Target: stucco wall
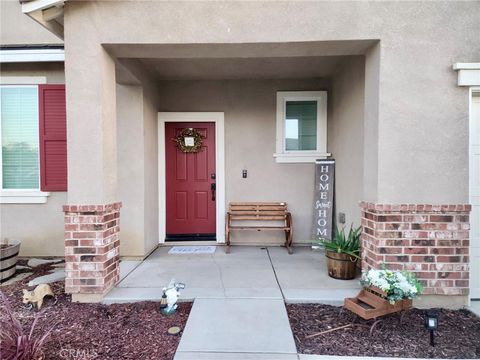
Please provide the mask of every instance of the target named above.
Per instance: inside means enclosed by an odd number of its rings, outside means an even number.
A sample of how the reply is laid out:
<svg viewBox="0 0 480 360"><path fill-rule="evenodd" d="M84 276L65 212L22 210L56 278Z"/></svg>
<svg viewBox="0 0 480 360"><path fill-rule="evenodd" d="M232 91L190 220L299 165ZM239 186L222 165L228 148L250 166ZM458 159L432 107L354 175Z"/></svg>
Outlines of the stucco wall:
<svg viewBox="0 0 480 360"><path fill-rule="evenodd" d="M142 143L144 130L143 125L143 96L142 89L137 86L131 86L117 85L117 141L119 145L118 150L118 197L122 202L121 216L120 247L121 255L141 256L144 252L144 231L143 227L144 215L143 201L145 192L144 183L144 160Z"/></svg>
<svg viewBox="0 0 480 360"><path fill-rule="evenodd" d="M0 44L3 45L40 45L47 44L59 45L63 44L63 41L46 29L41 26L22 12L20 2L15 0L0 0Z"/></svg>
<svg viewBox="0 0 480 360"><path fill-rule="evenodd" d="M66 193L62 192L52 192L45 204L0 204L0 239L15 239L21 241L20 256L64 256L64 215L62 209L62 205L66 204Z"/></svg>
<svg viewBox="0 0 480 360"><path fill-rule="evenodd" d="M65 17L65 32L72 56L81 49L84 55L96 56L99 44L188 44L286 42L370 39L381 41L379 47L372 55L378 55L378 68L372 79L378 79L378 102L367 102L377 108L367 109L368 114L378 113L378 133L376 154L369 154L378 161L378 166L372 166L376 174L369 173L370 180L377 179L378 187L365 199L370 201L412 203L462 203L468 201L468 125L467 90L457 87L451 65L455 62L477 62L480 49L477 35L480 31L480 2L238 2L223 4L212 2L178 3L135 2L67 2ZM75 64L79 68L88 64Z"/></svg>
<svg viewBox="0 0 480 360"><path fill-rule="evenodd" d="M157 173L157 113L156 108L140 86L117 85L117 132L118 154L117 158L118 178L118 196L123 205L121 211L120 252L122 256L141 257L147 254L158 245L158 196L157 190L158 186Z"/></svg>
<svg viewBox="0 0 480 360"><path fill-rule="evenodd" d="M328 123L329 150L336 161L336 184L335 199L336 213L343 212L345 216L347 228L352 222L357 228L360 224L360 213L358 209L358 203L363 199L364 183L363 175L364 169L364 93L365 85L364 78L365 66L363 57L353 57L344 66L339 69L333 78L332 89L329 99L332 109L332 117Z"/></svg>
<svg viewBox="0 0 480 360"><path fill-rule="evenodd" d="M247 80L239 81L164 81L159 83L158 105L160 111L221 111L225 113L225 137L226 201L286 201L293 215L295 232L294 243L309 243L311 239L314 168L314 164L277 164L274 159L276 131L276 91L315 90L327 90L329 95L327 149L337 161L336 194L336 210L346 213L346 222L359 224L358 203L363 197L364 57L354 57L338 70L333 79ZM281 235L267 232L263 234L234 232L231 240L246 243L260 243L264 241L278 244L284 242ZM248 169L248 179L243 179L241 175L243 169Z"/></svg>
<svg viewBox="0 0 480 360"><path fill-rule="evenodd" d="M65 192L51 192L45 204L0 204L0 238L18 239L22 242L20 253L23 256L63 256L64 252L64 218L61 206L67 203L67 196ZM2 64L0 71L0 76L3 79L10 77L29 76L42 76L46 78L47 83L56 84L61 84L65 82L63 67L63 63L29 64Z"/></svg>
<svg viewBox="0 0 480 360"><path fill-rule="evenodd" d="M0 77L28 77L33 76L38 77L45 77L47 82L51 84L61 84L65 83L64 63L59 62L55 62L51 63L8 63L0 65Z"/></svg>
<svg viewBox="0 0 480 360"><path fill-rule="evenodd" d="M148 254L158 245L159 239L159 220L158 197L158 152L157 121L158 115L157 108L152 99L145 93L143 106L144 128L144 145L145 167L144 172L145 180L144 182L145 186L144 209L145 213L144 220L144 227L145 231L144 242L144 255Z"/></svg>
<svg viewBox="0 0 480 360"><path fill-rule="evenodd" d="M286 201L293 215L295 229L294 242L310 242L312 216L314 164L278 164L274 159L276 131L276 91L286 90L330 90L329 80L321 79L306 79L308 80L214 81L160 81L158 98L159 110L177 112L185 111L198 112L219 111L225 113L225 153L226 201ZM233 242L240 240L244 243L258 243L262 242L283 243L284 236L273 233L234 233L232 237ZM242 169L249 170L247 179L242 178Z"/></svg>

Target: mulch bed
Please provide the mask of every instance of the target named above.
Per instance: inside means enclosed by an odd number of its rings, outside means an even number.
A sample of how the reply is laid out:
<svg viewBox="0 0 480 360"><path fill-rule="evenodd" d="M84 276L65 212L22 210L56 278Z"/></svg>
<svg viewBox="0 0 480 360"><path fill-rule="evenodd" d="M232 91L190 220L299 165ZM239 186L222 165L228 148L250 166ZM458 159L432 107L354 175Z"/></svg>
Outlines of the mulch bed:
<svg viewBox="0 0 480 360"><path fill-rule="evenodd" d="M64 286L63 281L50 284L54 293L59 296L55 299L47 297L40 312L41 316L37 323L35 333L42 334L53 328L52 332L44 348L45 359L138 359L173 359L181 335L167 335L167 329L173 325L184 329L192 304L190 303L180 303L176 314L169 316L165 316L159 313L159 302L144 302L108 305L71 303L71 296L64 293ZM6 295L17 317L23 326L26 333L29 329L38 310L29 310L22 303L22 289L33 290L27 286L29 279L48 273L51 265L42 265L34 268L34 274L16 283L0 287L0 291ZM17 272L24 272L29 271L23 269Z"/></svg>
<svg viewBox="0 0 480 360"><path fill-rule="evenodd" d="M424 328L424 310L412 309L404 315L403 324L399 323L400 317L397 313L387 316L375 327L372 337L369 332L372 321L365 321L347 310L341 311L341 307L316 304L288 304L287 310L298 351L304 354L335 355L348 356L370 356L424 358L460 358L465 359L480 358L480 318L467 310L439 310L439 327L435 334L435 347L430 346L429 332ZM309 338L305 338L309 335L351 323L355 319L355 326Z"/></svg>

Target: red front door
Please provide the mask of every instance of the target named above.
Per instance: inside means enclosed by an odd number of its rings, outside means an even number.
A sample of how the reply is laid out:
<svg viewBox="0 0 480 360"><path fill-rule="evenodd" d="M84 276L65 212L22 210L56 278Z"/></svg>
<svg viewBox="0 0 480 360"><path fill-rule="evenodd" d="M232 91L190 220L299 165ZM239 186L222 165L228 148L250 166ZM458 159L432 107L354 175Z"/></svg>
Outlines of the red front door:
<svg viewBox="0 0 480 360"><path fill-rule="evenodd" d="M216 224L215 163L215 123L205 122L200 123L180 122L165 123L166 165L166 228L167 240L185 240L200 239L215 240ZM204 137L202 149L195 153L185 153L178 149L174 140L184 128L194 128Z"/></svg>

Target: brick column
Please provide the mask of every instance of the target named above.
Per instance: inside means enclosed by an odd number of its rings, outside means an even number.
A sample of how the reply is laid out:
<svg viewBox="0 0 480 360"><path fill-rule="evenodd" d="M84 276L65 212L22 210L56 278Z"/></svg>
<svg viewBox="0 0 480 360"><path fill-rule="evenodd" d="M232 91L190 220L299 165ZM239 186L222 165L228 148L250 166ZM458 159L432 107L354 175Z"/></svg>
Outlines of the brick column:
<svg viewBox="0 0 480 360"><path fill-rule="evenodd" d="M413 271L424 286L424 295L468 295L469 291L469 214L471 210L471 205L437 205L377 204L361 202L363 231L362 238L362 268L380 268L384 265L387 269Z"/></svg>
<svg viewBox="0 0 480 360"><path fill-rule="evenodd" d="M66 269L65 292L72 294L72 301L89 302L100 301L105 293L109 291L119 280L119 221L121 202L102 205L65 205L63 209L65 216L65 255Z"/></svg>

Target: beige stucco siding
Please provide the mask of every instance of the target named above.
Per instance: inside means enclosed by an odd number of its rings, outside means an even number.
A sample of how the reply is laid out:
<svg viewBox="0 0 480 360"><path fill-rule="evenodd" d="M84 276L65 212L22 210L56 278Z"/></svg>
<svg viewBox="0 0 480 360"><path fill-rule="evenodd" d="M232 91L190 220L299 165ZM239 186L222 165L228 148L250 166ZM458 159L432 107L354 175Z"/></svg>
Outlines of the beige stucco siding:
<svg viewBox="0 0 480 360"><path fill-rule="evenodd" d="M329 97L330 105L332 109L331 116L328 123L329 152L336 161L335 200L336 213L342 212L346 215L345 219L348 226L353 223L355 227L360 225L360 213L358 209L358 202L364 198L364 130L364 93L365 86L364 77L365 65L363 56L350 59L343 67L339 68L333 79L332 90Z"/></svg>
<svg viewBox="0 0 480 360"><path fill-rule="evenodd" d="M30 18L26 15L22 13L20 2L15 0L0 0L0 45L60 45L64 42L59 38Z"/></svg>
<svg viewBox="0 0 480 360"><path fill-rule="evenodd" d="M0 77L44 77L49 84L64 84L65 82L64 64L60 62L54 62L50 63L5 63L0 65Z"/></svg>
<svg viewBox="0 0 480 360"><path fill-rule="evenodd" d="M328 81L317 80L295 81L227 81L165 82L160 85L159 104L161 111L220 111L225 113L225 162L226 202L235 201L286 201L293 215L295 228L295 242L307 242L310 238L311 219L310 210L313 203L312 191L307 190L313 188L313 174L314 168L312 164L277 164L273 156L275 149L275 102L277 90L328 90ZM234 233L231 241L254 242L268 241L281 244L284 240L282 235L269 232L261 234ZM242 169L249 171L247 179L242 178Z"/></svg>
<svg viewBox="0 0 480 360"><path fill-rule="evenodd" d="M96 56L99 44L188 44L286 42L378 39L381 44L374 55L378 55L378 103L367 102L379 109L366 109L369 114L378 113L378 125L370 124L378 130L376 155L368 154L369 158L376 159L378 164L371 167L377 174L368 173L370 184L379 184L366 200L383 202L444 203L468 202L467 136L468 132L467 90L455 87L455 75L451 68L452 63L477 61L480 48L477 39L480 28L480 2L239 2L218 4L214 2L176 3L137 2L70 2L66 4L65 33L72 55L82 49L84 56Z"/></svg>
<svg viewBox="0 0 480 360"><path fill-rule="evenodd" d="M144 254L155 244L158 231L156 133L156 111L224 111L226 118L226 151L227 201L248 199L283 200L288 201L295 217L297 241L309 241L310 215L313 164L276 164L273 158L275 133L274 94L276 90L302 90L328 88L332 97L329 104L328 147L337 162L337 210L347 212L347 222L355 221L356 197L371 201L401 203L468 203L468 90L456 86L456 75L450 66L456 62L479 62L480 2L187 2L94 2L72 1L65 4L65 16L67 99L69 130L69 191L67 202L96 203L120 200L125 202L124 212L143 209L142 225L128 219L121 232L135 231L131 239L143 238L142 246L128 249L128 239L124 251ZM156 78L143 79L143 93L134 96L122 105L115 93L115 66L112 54L126 44L149 45L142 48L142 57L168 57L175 47L176 57L231 57L235 49L226 51L222 44L240 44L252 56L311 56L310 51L298 50L297 42L323 43L316 56L337 54L341 41L370 40L377 43L365 52L364 74L360 69L364 66L352 60L329 81L319 80L169 81L159 82L158 95L152 85ZM141 148L132 152L141 159L130 184L121 183L128 177L128 169L116 168L126 163L116 156L125 153L133 143ZM118 123L134 118L141 124L129 124L142 141L120 141L123 129L116 130L118 106L124 106L125 114L118 117ZM9 65L2 68L2 74L26 73L21 66ZM5 31L2 17L2 40L19 42L10 28ZM56 67L48 82L60 82L63 76ZM35 37L44 29L25 17L35 27ZM129 57L139 57L140 52L130 47ZM240 171L246 167L250 177L242 180ZM350 43L352 54L363 50ZM166 51L161 44L176 44ZM201 52L201 44L208 44L208 51ZM25 40L31 44L48 40ZM135 188L139 183L142 187L143 195Z"/></svg>
<svg viewBox="0 0 480 360"><path fill-rule="evenodd" d="M143 230L144 212L143 201L145 192L144 185L144 160L142 143L144 130L142 113L143 109L143 96L141 87L117 85L117 135L119 144L118 155L118 185L119 199L122 199L120 241L121 239L121 252L133 256L141 256L144 252L144 234Z"/></svg>
<svg viewBox="0 0 480 360"><path fill-rule="evenodd" d="M120 252L122 256L141 257L147 254L158 245L158 195L157 190L158 186L157 165L157 110L140 86L117 85L117 130L118 152L117 160L118 174L118 195L123 205L121 212Z"/></svg>
<svg viewBox="0 0 480 360"><path fill-rule="evenodd" d="M144 98L143 112L144 120L144 145L145 167L144 171L145 177L145 204L144 202L145 215L143 220L145 232L144 241L144 255L148 254L158 245L159 239L159 224L158 189L158 148L157 123L158 115L157 108L152 99L145 93Z"/></svg>
<svg viewBox="0 0 480 360"><path fill-rule="evenodd" d="M66 193L62 192L51 192L46 204L0 204L0 239L15 239L21 241L20 255L25 256L64 256L64 215L61 207L66 203Z"/></svg>

